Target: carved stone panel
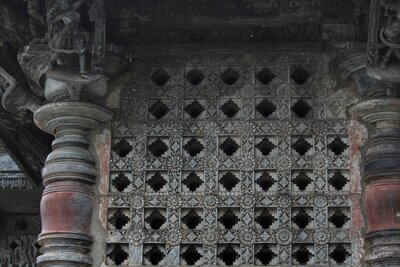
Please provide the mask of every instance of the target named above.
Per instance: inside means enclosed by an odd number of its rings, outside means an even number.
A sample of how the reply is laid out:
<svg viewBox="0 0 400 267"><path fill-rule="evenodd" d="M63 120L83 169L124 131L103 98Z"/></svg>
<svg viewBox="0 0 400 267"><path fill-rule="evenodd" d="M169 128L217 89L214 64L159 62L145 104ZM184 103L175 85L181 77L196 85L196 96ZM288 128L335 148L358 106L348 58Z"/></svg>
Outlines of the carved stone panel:
<svg viewBox="0 0 400 267"><path fill-rule="evenodd" d="M255 54L148 57L137 59L135 78L127 83L121 94L120 117L113 125L113 137L108 218L107 265L162 265L175 266L198 265L271 265L280 266L297 265L320 266L342 265L351 266L352 250L351 231L348 122L345 113L347 98L329 98L329 91L336 86L328 71L329 56L322 54Z"/></svg>

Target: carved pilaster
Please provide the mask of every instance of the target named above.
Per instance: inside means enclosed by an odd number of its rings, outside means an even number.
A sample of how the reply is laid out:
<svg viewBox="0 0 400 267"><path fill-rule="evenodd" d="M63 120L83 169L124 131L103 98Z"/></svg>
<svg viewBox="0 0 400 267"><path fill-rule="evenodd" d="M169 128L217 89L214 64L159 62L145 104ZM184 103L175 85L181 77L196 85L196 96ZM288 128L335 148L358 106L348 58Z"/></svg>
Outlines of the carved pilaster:
<svg viewBox="0 0 400 267"><path fill-rule="evenodd" d="M43 177L44 190L41 205L42 232L39 236L39 242L43 255L39 256L37 260L38 266L91 266L92 261L89 255L90 245L92 241L90 225L93 208L93 200L94 192L93 185L97 176L97 171L94 160L88 149L90 144L89 140L85 137L89 131L98 127L100 123L110 120L112 116L111 112L101 106L80 101L80 93L88 92L88 88L99 81L75 80L73 76L63 80L54 73L48 73L46 84L46 94L49 100L54 102L44 105L34 113L34 120L37 126L55 136L52 146L53 150L48 156L42 173ZM79 93L71 88L79 88Z"/></svg>
<svg viewBox="0 0 400 267"><path fill-rule="evenodd" d="M366 237L371 243L371 254L367 257L367 261L373 266L400 266L400 157L400 99L392 98L381 98L364 101L351 108L352 115L360 119L369 126L369 133L371 140L370 145L367 149L364 160L364 181L365 185L364 200L364 205L367 218L367 233Z"/></svg>

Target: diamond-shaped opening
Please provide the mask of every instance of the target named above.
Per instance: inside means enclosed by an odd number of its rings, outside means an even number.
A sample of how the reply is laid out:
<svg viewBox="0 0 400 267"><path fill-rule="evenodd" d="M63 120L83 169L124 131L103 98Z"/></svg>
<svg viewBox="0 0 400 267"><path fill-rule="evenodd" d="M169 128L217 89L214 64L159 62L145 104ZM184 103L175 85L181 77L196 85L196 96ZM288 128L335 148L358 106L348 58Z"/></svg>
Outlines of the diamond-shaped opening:
<svg viewBox="0 0 400 267"><path fill-rule="evenodd" d="M338 228L342 228L346 223L346 222L350 220L346 214L344 214L342 210L338 209L336 209L331 215L329 218L329 220L334 226Z"/></svg>
<svg viewBox="0 0 400 267"><path fill-rule="evenodd" d="M202 259L202 255L198 250L198 246L192 245L190 245L183 249L183 251L181 254L181 256L187 264L188 265L196 265L197 262Z"/></svg>
<svg viewBox="0 0 400 267"><path fill-rule="evenodd" d="M307 212L303 209L300 209L296 215L292 219L300 229L303 229L307 227L308 225L312 220L311 216L309 216Z"/></svg>
<svg viewBox="0 0 400 267"><path fill-rule="evenodd" d="M114 265L120 265L124 263L128 258L128 253L123 249L121 245L118 244L117 243L107 256L110 259L116 264Z"/></svg>
<svg viewBox="0 0 400 267"><path fill-rule="evenodd" d="M13 240L9 245L9 247L13 250L19 246L19 244Z"/></svg>
<svg viewBox="0 0 400 267"><path fill-rule="evenodd" d="M168 151L168 147L164 142L164 141L159 138L158 138L152 142L151 143L148 147L148 149L152 155L156 157L160 157L164 155L164 153Z"/></svg>
<svg viewBox="0 0 400 267"><path fill-rule="evenodd" d="M187 73L186 77L189 83L195 86L199 84L203 81L205 77L203 73L203 72L196 68L191 70Z"/></svg>
<svg viewBox="0 0 400 267"><path fill-rule="evenodd" d="M112 149L116 155L117 155L120 157L126 157L133 149L133 147L124 139L122 139L112 147Z"/></svg>
<svg viewBox="0 0 400 267"><path fill-rule="evenodd" d="M219 181L227 191L231 191L239 182L239 180L237 176L234 173L230 172L226 172L219 180Z"/></svg>
<svg viewBox="0 0 400 267"><path fill-rule="evenodd" d="M273 185L275 183L275 179L270 175L268 171L264 171L261 175L256 181L256 182L264 191L268 191Z"/></svg>
<svg viewBox="0 0 400 267"><path fill-rule="evenodd" d="M268 118L270 116L275 112L276 108L276 106L271 102L267 99L263 99L256 107L256 109L264 118Z"/></svg>
<svg viewBox="0 0 400 267"><path fill-rule="evenodd" d="M182 218L182 222L190 229L196 229L202 221L201 215L200 217L198 213L195 209L190 209Z"/></svg>
<svg viewBox="0 0 400 267"><path fill-rule="evenodd" d="M336 136L334 140L329 144L328 143L328 148L336 155L341 155L348 147L348 145L342 141L340 137L338 136Z"/></svg>
<svg viewBox="0 0 400 267"><path fill-rule="evenodd" d="M337 170L334 174L334 175L329 178L329 184L330 184L337 190L342 190L346 184L347 184L348 180L341 172Z"/></svg>
<svg viewBox="0 0 400 267"><path fill-rule="evenodd" d="M198 155L204 148L204 147L200 141L195 137L191 137L190 139L184 146L185 151L191 156L193 157Z"/></svg>
<svg viewBox="0 0 400 267"><path fill-rule="evenodd" d="M119 210L115 212L109 220L112 225L118 230L123 228L130 220L124 213Z"/></svg>
<svg viewBox="0 0 400 267"><path fill-rule="evenodd" d="M308 102L301 98L291 107L291 109L296 116L300 118L304 118L307 117L312 109L312 108L308 103Z"/></svg>
<svg viewBox="0 0 400 267"><path fill-rule="evenodd" d="M15 226L15 230L25 230L27 229L29 224L28 223L25 219L18 219L16 222Z"/></svg>
<svg viewBox="0 0 400 267"><path fill-rule="evenodd" d="M312 179L306 174L308 173L303 170L301 170L292 181L301 191L304 191L307 187L312 181Z"/></svg>
<svg viewBox="0 0 400 267"><path fill-rule="evenodd" d="M221 78L224 83L228 85L232 85L236 83L238 81L239 77L239 73L235 70L229 67L229 68L224 71L221 75Z"/></svg>
<svg viewBox="0 0 400 267"><path fill-rule="evenodd" d="M306 141L307 140L303 137L299 137L292 145L292 147L299 155L304 156L310 149L312 147L310 143Z"/></svg>
<svg viewBox="0 0 400 267"><path fill-rule="evenodd" d="M225 229L231 229L239 222L239 218L238 217L235 213L233 209L227 208L229 209L221 210L220 211L221 213L218 220L223 225Z"/></svg>
<svg viewBox="0 0 400 267"><path fill-rule="evenodd" d="M256 217L255 221L263 228L261 229L269 229L271 226L276 220L276 219L270 212L267 208L261 208L260 210L260 214Z"/></svg>
<svg viewBox="0 0 400 267"><path fill-rule="evenodd" d="M185 112L189 114L191 117L191 118L195 119L199 117L204 111L205 109L201 103L196 100L193 100L190 104L185 107Z"/></svg>
<svg viewBox="0 0 400 267"><path fill-rule="evenodd" d="M202 179L194 172L190 172L182 182L190 191L195 192L203 183Z"/></svg>
<svg viewBox="0 0 400 267"><path fill-rule="evenodd" d="M156 85L161 86L166 84L170 78L170 76L164 69L160 68L159 68L152 74L151 79Z"/></svg>
<svg viewBox="0 0 400 267"><path fill-rule="evenodd" d="M164 117L169 111L169 109L167 105L159 99L157 101L153 103L149 109L150 114L152 114L155 118L160 119Z"/></svg>
<svg viewBox="0 0 400 267"><path fill-rule="evenodd" d="M145 221L150 225L151 229L156 230L160 229L164 224L166 221L166 219L164 215L157 209L153 209L150 213L146 218Z"/></svg>
<svg viewBox="0 0 400 267"><path fill-rule="evenodd" d="M222 151L228 156L230 156L234 155L239 148L239 146L236 142L235 140L234 140L230 137L229 137L225 139L220 146L219 146Z"/></svg>
<svg viewBox="0 0 400 267"><path fill-rule="evenodd" d="M237 252L232 245L227 245L225 248L218 253L218 258L224 262L225 264L225 265L229 266L233 265L240 255Z"/></svg>
<svg viewBox="0 0 400 267"><path fill-rule="evenodd" d="M276 146L270 141L268 137L265 136L257 145L256 143L256 148L261 152L263 156L268 156L271 152Z"/></svg>
<svg viewBox="0 0 400 267"><path fill-rule="evenodd" d="M167 181L160 172L155 172L146 182L153 190L157 192L161 190L167 183Z"/></svg>
<svg viewBox="0 0 400 267"><path fill-rule="evenodd" d="M336 263L340 264L345 263L345 262L349 256L350 257L351 255L342 244L339 244L335 246L335 248L329 255Z"/></svg>
<svg viewBox="0 0 400 267"><path fill-rule="evenodd" d="M272 260L276 257L277 257L277 254L272 251L269 245L262 245L259 249L255 255L256 259L260 261L263 265L267 265L271 263Z"/></svg>
<svg viewBox="0 0 400 267"><path fill-rule="evenodd" d="M112 183L115 188L120 192L123 192L130 184L131 183L127 176L122 173L120 173L113 179Z"/></svg>
<svg viewBox="0 0 400 267"><path fill-rule="evenodd" d="M312 254L308 249L307 247L302 245L297 249L293 255L295 259L299 262L299 264L303 265L307 264L310 260L312 256Z"/></svg>
<svg viewBox="0 0 400 267"><path fill-rule="evenodd" d="M164 258L166 256L159 245L151 245L144 254L144 257L153 265L158 265Z"/></svg>
<svg viewBox="0 0 400 267"><path fill-rule="evenodd" d="M305 84L307 82L311 75L309 71L306 69L302 67L298 67L291 71L291 75L290 76L295 83L301 85Z"/></svg>
<svg viewBox="0 0 400 267"><path fill-rule="evenodd" d="M266 85L270 83L276 76L276 75L271 72L268 68L264 67L261 71L260 70L256 76L256 77L262 84Z"/></svg>
<svg viewBox="0 0 400 267"><path fill-rule="evenodd" d="M240 110L240 107L231 99L228 100L228 101L223 104L220 108L223 113L229 118L232 118L237 115Z"/></svg>

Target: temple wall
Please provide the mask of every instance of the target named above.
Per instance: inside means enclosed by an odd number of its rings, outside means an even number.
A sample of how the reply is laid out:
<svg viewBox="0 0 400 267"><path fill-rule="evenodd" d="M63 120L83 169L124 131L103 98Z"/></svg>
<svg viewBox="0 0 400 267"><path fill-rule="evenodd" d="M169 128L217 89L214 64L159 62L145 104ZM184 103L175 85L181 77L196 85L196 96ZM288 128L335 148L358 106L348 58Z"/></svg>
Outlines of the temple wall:
<svg viewBox="0 0 400 267"><path fill-rule="evenodd" d="M367 130L356 121L348 119L347 108L360 101L351 84L339 88L329 67L331 55L324 53L260 53L256 54L220 54L144 57L135 59L134 70L110 85L108 104L117 114L112 123L105 125L91 134L93 142L91 149L99 163L100 178L96 187L96 209L92 224L94 236L93 258L94 266L147 265L152 264L152 249L157 248L165 256L157 264L172 266L193 264L228 265L223 253L232 245L234 255L240 255L232 264L260 265L268 260L256 255L261 251L271 256L270 264L322 266L332 265L361 266L364 253L363 228L365 224L361 204L361 178L360 163ZM168 156L151 155L151 141L160 140L172 150L174 130L178 139L176 151L170 151ZM257 174L265 170L274 170L278 173L269 175L278 183L265 191L257 180ZM196 173L205 186L197 193L185 184L185 175L192 171ZM228 138L237 143L242 154L230 156L219 146ZM230 228L222 223L224 214L230 209L238 219L240 226ZM277 221L267 227L256 223L264 209ZM223 184L223 176L227 171L236 176L242 183L237 187ZM158 228L148 219L154 210L167 220ZM191 228L188 214L195 211L202 221L201 225ZM164 188L149 182L158 172L168 185ZM207 207L205 198L217 195L219 205ZM119 156L118 144L126 140L128 149L123 157ZM194 249L201 255L198 261L183 257ZM204 150L190 147L188 137L194 137ZM296 150L296 143L311 145L305 153ZM121 172L128 180L121 183L115 182ZM198 104L196 109L187 108L195 99ZM269 146L257 148L257 144L269 142ZM300 69L305 72L296 77L295 71ZM289 205L281 202L289 196ZM123 222L117 223L117 211ZM264 99L269 100L271 105L262 104ZM216 158L216 166L209 162ZM268 137L268 142L263 142L262 137ZM175 178L177 187L172 186ZM304 219L309 220L304 227Z"/></svg>

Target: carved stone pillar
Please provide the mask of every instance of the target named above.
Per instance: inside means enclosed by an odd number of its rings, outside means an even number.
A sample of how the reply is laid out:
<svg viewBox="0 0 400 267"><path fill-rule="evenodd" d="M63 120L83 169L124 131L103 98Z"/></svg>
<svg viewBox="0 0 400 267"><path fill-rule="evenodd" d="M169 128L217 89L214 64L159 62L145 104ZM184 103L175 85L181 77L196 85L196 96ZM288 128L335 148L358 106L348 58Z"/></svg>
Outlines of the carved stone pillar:
<svg viewBox="0 0 400 267"><path fill-rule="evenodd" d="M90 225L93 207L93 200L94 192L93 185L97 176L97 171L94 159L88 149L90 144L89 140L85 137L89 131L98 127L100 123L110 120L113 115L110 111L98 105L81 101L79 97L93 95L91 90L99 84L99 80L86 80L72 76L64 77L58 73L48 73L46 83L45 94L50 103L39 108L34 115L34 120L37 126L55 136L52 146L53 151L48 156L42 174L45 188L41 202L41 208L42 230L39 239L42 255L37 258L37 266L91 266L90 245L92 241ZM102 91L100 86L96 92Z"/></svg>
<svg viewBox="0 0 400 267"><path fill-rule="evenodd" d="M363 175L365 187L364 198L364 206L366 214L367 228L366 238L371 242L371 252L366 260L373 266L400 266L400 99L392 98L381 98L364 101L351 108L351 113L362 120L368 126L370 138L370 145L367 149L364 160L364 175Z"/></svg>

